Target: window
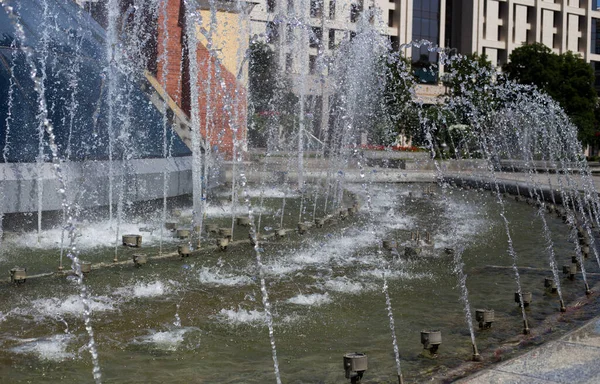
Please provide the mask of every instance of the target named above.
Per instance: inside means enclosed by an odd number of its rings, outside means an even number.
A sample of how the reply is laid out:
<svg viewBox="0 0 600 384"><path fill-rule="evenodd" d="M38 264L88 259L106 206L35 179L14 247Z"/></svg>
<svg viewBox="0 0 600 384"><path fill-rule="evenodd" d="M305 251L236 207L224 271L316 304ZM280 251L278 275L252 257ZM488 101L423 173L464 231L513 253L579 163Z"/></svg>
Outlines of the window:
<svg viewBox="0 0 600 384"><path fill-rule="evenodd" d="M350 17L350 21L353 22L357 22L360 15L363 9L363 5L362 0L360 0L355 3L351 3Z"/></svg>
<svg viewBox="0 0 600 384"><path fill-rule="evenodd" d="M328 45L329 49L331 50L335 49L336 44L335 37L335 30L333 29L329 29L328 36L329 34L329 38Z"/></svg>
<svg viewBox="0 0 600 384"><path fill-rule="evenodd" d="M394 20L395 14L394 10L390 9L389 11L388 9L388 25L389 27L393 27L394 25Z"/></svg>
<svg viewBox="0 0 600 384"><path fill-rule="evenodd" d="M309 55L309 74L314 75L316 72L317 68L317 56L315 55Z"/></svg>
<svg viewBox="0 0 600 384"><path fill-rule="evenodd" d="M287 24L286 27L286 42L288 43L292 43L294 39L294 26L291 24Z"/></svg>
<svg viewBox="0 0 600 384"><path fill-rule="evenodd" d="M294 13L294 0L288 0L287 6L288 12L289 13Z"/></svg>
<svg viewBox="0 0 600 384"><path fill-rule="evenodd" d="M267 12L272 13L275 11L276 1L277 0L267 0Z"/></svg>
<svg viewBox="0 0 600 384"><path fill-rule="evenodd" d="M440 1L441 0L414 0L413 5L413 25L412 40L426 40L433 44L439 44ZM424 45L419 49L412 49L413 55L412 59L413 63L418 62L420 66L424 67L433 62L437 62L437 53L428 51L428 46Z"/></svg>
<svg viewBox="0 0 600 384"><path fill-rule="evenodd" d="M266 38L268 43L274 43L278 42L279 36L278 28L276 24L273 22L268 22L266 25Z"/></svg>
<svg viewBox="0 0 600 384"><path fill-rule="evenodd" d="M330 0L329 5L329 19L333 20L335 19L336 11L336 0Z"/></svg>
<svg viewBox="0 0 600 384"><path fill-rule="evenodd" d="M310 16L313 18L321 18L322 16L323 0L310 0Z"/></svg>
<svg viewBox="0 0 600 384"><path fill-rule="evenodd" d="M592 18L592 42L591 46L592 50L593 53L598 54L600 53L600 24L598 23L598 19Z"/></svg>
<svg viewBox="0 0 600 384"><path fill-rule="evenodd" d="M311 30L309 38L309 44L311 48L318 48L320 45L322 40L323 34L323 30L319 27L312 27Z"/></svg>
<svg viewBox="0 0 600 384"><path fill-rule="evenodd" d="M286 53L285 67L287 72L291 72L293 67L293 58L291 53Z"/></svg>
<svg viewBox="0 0 600 384"><path fill-rule="evenodd" d="M399 49L400 44L399 41L399 37L397 36L390 36L390 40L391 46L393 51L398 51Z"/></svg>

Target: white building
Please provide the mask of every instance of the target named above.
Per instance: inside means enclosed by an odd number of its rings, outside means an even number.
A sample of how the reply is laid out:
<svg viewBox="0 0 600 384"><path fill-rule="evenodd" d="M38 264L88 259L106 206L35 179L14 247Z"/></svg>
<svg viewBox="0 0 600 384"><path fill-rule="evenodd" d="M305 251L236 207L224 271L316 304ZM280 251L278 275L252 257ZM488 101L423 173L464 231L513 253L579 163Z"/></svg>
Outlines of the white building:
<svg viewBox="0 0 600 384"><path fill-rule="evenodd" d="M322 37L322 46L325 51L333 49L342 38L348 38L355 28L358 13L367 8L376 7L381 12L382 34L389 36L392 44L396 48L402 43L424 39L447 48L455 48L459 53L468 54L473 53L486 54L489 60L499 67L506 62L512 50L524 44L542 42L558 54L570 51L580 54L586 61L594 64L600 61L599 0L370 0L260 0L251 15L254 33L272 35L274 26L279 25L278 38L287 39L287 31L276 21L279 14L289 18L296 15L303 20L309 22L314 31ZM298 52L287 52L281 63L299 73L305 64L310 69L317 54L317 45L307 41L305 50ZM415 61L424 60L427 54L429 61L436 61L435 55L422 49L418 52L406 52Z"/></svg>

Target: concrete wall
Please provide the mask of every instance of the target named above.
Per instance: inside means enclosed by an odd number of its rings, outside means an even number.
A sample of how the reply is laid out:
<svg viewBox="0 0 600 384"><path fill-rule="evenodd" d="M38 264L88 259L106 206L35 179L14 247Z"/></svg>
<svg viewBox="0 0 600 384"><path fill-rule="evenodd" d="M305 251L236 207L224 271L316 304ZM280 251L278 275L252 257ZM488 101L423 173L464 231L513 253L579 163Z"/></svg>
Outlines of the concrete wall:
<svg viewBox="0 0 600 384"><path fill-rule="evenodd" d="M163 172L167 173L167 196L173 197L192 193L191 170L191 157L180 157L169 159L138 159L127 161L125 168L122 161L113 161L113 204L118 201L119 184L122 176L126 179L124 190L125 201L137 202L163 198ZM32 212L38 210L38 173L41 173L42 183L42 209L45 211L62 209L62 196L58 193L59 183L52 163L42 163L41 172L38 172L38 165L34 163L0 163L0 206L3 213ZM109 185L110 165L108 161L86 161L82 162L64 162L62 167L67 185L68 204L76 203L84 207L105 206L109 204Z"/></svg>

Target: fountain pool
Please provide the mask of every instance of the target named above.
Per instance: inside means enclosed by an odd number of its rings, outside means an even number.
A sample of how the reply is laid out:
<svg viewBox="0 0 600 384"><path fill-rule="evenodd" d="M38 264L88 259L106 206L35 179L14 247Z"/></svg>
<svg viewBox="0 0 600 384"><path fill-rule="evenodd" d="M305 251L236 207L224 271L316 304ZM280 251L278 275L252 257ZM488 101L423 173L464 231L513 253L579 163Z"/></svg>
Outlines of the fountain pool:
<svg viewBox="0 0 600 384"><path fill-rule="evenodd" d="M367 216L364 205L358 215L323 229L312 228L307 235L290 234L287 239L272 239L264 242L264 266L269 288L283 381L288 382L342 382L341 355L348 351L362 351L369 355L369 369L365 375L366 382L389 382L394 380L394 362L381 287L384 259L391 263L388 279L390 296L395 309L399 349L405 381L416 382L443 376L470 358L471 346L450 257L444 249L458 246L448 230L453 219L465 223L459 228L471 305L495 310L495 321L490 329L476 331L479 350L489 364L519 350L559 336L592 315L592 309L581 315L574 309L550 326L544 319L559 312L557 295L544 288L544 278L549 275L541 225L534 208L518 202L508 202L506 210L520 257L521 279L524 289L533 292L533 301L526 311L534 335L514 351L503 349L521 333L520 312L513 299L515 285L503 227L498 218L498 204L489 195L473 190L451 189L448 206L440 197L440 189L420 184L374 184L371 191L374 220ZM252 249L247 242L231 245L226 252L201 249L188 258L173 256L136 268L129 259L135 249L121 249L119 257L127 263L111 266L113 247L100 244L109 229L97 223L81 227L81 257L96 263L104 260L110 266L93 270L85 279L90 289L93 324L104 377L112 382L263 382L272 380L273 373ZM84 347L87 341L80 314L82 309L72 277L57 275L30 280L20 286L3 285L1 307L3 377L14 382L88 381L91 363ZM37 246L34 233L6 233L1 264L6 269L17 263L28 266L30 272L54 271L59 248L47 243ZM570 262L572 247L561 218L548 218L559 260ZM418 334L424 329L440 329L444 338L436 359L423 356ZM403 248L416 230L431 232L432 246L425 246L418 257L404 255ZM575 281L561 280L565 300L568 304L582 295L580 276ZM397 239L398 253L386 251L379 255L372 233L381 238ZM293 223L298 212L299 196L290 196L286 222ZM206 221L227 225L231 220L216 208ZM145 237L143 252L158 253L156 236ZM272 218L282 196L265 203L265 218ZM598 282L598 268L587 262L590 283ZM165 239L164 251L175 251L177 240ZM236 239L246 239L247 229L235 229ZM360 185L349 185L349 189L365 199ZM264 234L271 232L277 223L266 220ZM56 238L57 231L47 230L42 238ZM123 226L125 233L141 224L130 223ZM148 224L149 216L138 220Z"/></svg>

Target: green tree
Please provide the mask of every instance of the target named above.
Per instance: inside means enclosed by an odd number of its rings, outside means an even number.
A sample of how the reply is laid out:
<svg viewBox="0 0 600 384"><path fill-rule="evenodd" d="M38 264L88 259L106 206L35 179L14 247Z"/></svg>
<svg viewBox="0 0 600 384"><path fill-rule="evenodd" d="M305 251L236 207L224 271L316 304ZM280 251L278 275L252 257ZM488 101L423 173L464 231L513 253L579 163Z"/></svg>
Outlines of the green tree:
<svg viewBox="0 0 600 384"><path fill-rule="evenodd" d="M288 79L280 73L276 53L268 44L258 41L252 41L248 49L249 65L248 85L249 91L248 107L249 125L248 135L251 146L266 147L269 140L269 134L276 137L275 142L279 140L282 131L290 132L296 123L296 111L298 104L298 99L293 93Z"/></svg>
<svg viewBox="0 0 600 384"><path fill-rule="evenodd" d="M443 78L443 82L452 96L468 96L472 98L484 98L485 95L489 95L489 90L495 81L495 70L485 54L481 55L475 53L468 55L462 55L451 58L446 68L446 73Z"/></svg>
<svg viewBox="0 0 600 384"><path fill-rule="evenodd" d="M250 44L249 51L249 81L250 101L253 106L255 113L265 112L270 110L277 90L277 59L274 51L266 43L254 41Z"/></svg>
<svg viewBox="0 0 600 384"><path fill-rule="evenodd" d="M417 108L413 101L413 95L416 82L411 66L411 62L397 52L386 55L380 62L381 68L384 75L385 82L382 99L384 114L386 121L382 122L381 126L392 127L386 132L380 132L376 141L387 145L392 143L400 133L409 137L414 137L419 130L419 120L417 112Z"/></svg>
<svg viewBox="0 0 600 384"><path fill-rule="evenodd" d="M595 111L597 107L597 96L594 86L594 74L592 68L579 56L570 52L559 55L554 53L547 47L539 42L517 48L510 54L510 62L505 65L503 69L509 78L523 84L532 84L544 91L558 102L578 128L580 140L587 142L593 140L596 129L596 122Z"/></svg>

